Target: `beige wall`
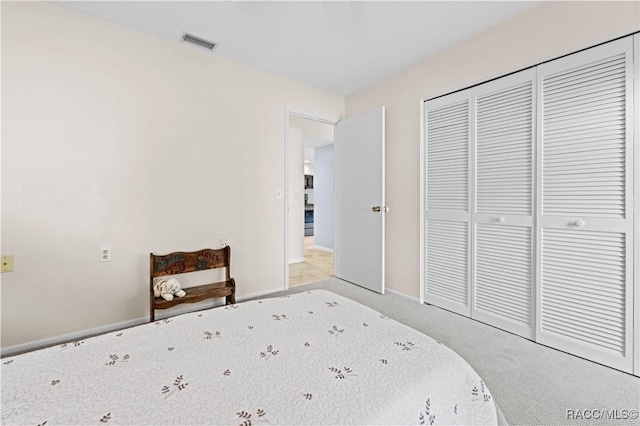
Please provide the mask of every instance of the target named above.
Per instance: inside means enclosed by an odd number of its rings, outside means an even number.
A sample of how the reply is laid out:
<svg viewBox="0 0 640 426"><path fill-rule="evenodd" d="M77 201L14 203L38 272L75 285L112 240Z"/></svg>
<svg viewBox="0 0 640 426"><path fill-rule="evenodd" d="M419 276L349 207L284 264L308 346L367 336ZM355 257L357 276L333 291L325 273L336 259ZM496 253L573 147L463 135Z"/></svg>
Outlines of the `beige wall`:
<svg viewBox="0 0 640 426"><path fill-rule="evenodd" d="M322 116L339 118L343 111L344 97L217 57L211 54L149 36L44 3L2 3L2 254L15 254L15 272L1 275L2 347L144 317L148 312L148 254L215 246L225 237L233 248L233 271L241 296L282 288L284 276L284 202L274 194L284 187L284 105ZM441 94L611 38L640 29L640 5L636 2L550 2L425 60L345 98L349 117L384 104L387 108L387 203L393 209L387 216L387 287L417 297L419 291L419 99ZM99 246L111 245L113 262L98 263Z"/></svg>
<svg viewBox="0 0 640 426"><path fill-rule="evenodd" d="M151 251L158 253L218 246L221 238L227 238L232 248L232 268L240 296L281 289L284 283L284 200L276 198L276 189L284 189L284 114L286 105L323 116L339 118L343 112L344 97L221 58L204 51L155 38L49 4L2 2L2 252L15 254L15 272L2 274L2 347L144 317L148 314L148 256ZM112 262L99 263L99 246L112 246Z"/></svg>
<svg viewBox="0 0 640 426"><path fill-rule="evenodd" d="M389 288L418 298L420 289L419 228L420 133L419 100L443 94L488 79L619 36L640 30L640 2L602 2L545 2L517 17L440 53L423 60L346 98L346 112L349 117L382 105L386 105L386 172L387 204L392 209L387 215L386 250L386 281Z"/></svg>

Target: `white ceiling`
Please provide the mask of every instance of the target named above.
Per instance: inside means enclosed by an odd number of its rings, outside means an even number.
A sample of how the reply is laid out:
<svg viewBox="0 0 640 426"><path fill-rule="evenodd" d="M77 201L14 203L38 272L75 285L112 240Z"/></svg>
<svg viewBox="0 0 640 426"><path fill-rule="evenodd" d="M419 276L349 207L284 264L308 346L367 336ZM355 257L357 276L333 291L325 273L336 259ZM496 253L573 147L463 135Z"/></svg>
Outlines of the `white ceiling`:
<svg viewBox="0 0 640 426"><path fill-rule="evenodd" d="M220 44L213 54L246 64L341 94L352 93L422 58L453 45L532 7L537 1L499 1L495 2L473 1L387 1L383 2L359 1L303 1L297 2L261 1L87 1L67 2L53 2L76 11L176 42L184 31Z"/></svg>

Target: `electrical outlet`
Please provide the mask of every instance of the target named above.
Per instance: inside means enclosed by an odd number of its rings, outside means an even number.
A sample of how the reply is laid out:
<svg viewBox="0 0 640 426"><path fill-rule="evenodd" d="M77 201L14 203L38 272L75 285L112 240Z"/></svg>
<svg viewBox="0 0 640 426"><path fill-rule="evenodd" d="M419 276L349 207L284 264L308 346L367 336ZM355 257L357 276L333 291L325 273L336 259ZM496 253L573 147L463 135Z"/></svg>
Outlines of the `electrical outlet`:
<svg viewBox="0 0 640 426"><path fill-rule="evenodd" d="M222 248L228 245L228 239L226 238L221 238L220 241L220 247Z"/></svg>
<svg viewBox="0 0 640 426"><path fill-rule="evenodd" d="M111 260L111 251L110 247L101 247L100 250L100 261L103 262L110 262Z"/></svg>
<svg viewBox="0 0 640 426"><path fill-rule="evenodd" d="M12 255L6 255L1 257L1 272L13 272L13 260L14 256Z"/></svg>

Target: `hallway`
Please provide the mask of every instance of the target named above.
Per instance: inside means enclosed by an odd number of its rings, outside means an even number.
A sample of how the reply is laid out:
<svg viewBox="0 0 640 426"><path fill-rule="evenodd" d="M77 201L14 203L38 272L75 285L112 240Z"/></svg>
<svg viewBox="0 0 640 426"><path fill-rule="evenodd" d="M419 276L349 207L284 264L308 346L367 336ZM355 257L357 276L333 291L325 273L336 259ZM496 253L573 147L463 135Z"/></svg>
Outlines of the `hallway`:
<svg viewBox="0 0 640 426"><path fill-rule="evenodd" d="M306 236L304 239L304 250L305 262L289 264L289 286L291 287L331 278L333 277L333 253L314 248L314 236Z"/></svg>

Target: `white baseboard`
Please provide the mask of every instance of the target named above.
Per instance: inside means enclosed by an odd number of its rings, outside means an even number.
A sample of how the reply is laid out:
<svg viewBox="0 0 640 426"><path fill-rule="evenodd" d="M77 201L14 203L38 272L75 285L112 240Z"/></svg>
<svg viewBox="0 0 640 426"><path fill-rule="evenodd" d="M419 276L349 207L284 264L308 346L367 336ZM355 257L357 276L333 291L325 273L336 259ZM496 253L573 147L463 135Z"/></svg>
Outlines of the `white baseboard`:
<svg viewBox="0 0 640 426"><path fill-rule="evenodd" d="M249 294L251 295L237 296L235 301L239 302L250 299L252 299L260 297L279 292L283 291L283 288L276 288L278 289L273 289L255 293Z"/></svg>
<svg viewBox="0 0 640 426"><path fill-rule="evenodd" d="M297 258L289 259L289 264L301 263L305 261L305 258L303 257L299 258Z"/></svg>
<svg viewBox="0 0 640 426"><path fill-rule="evenodd" d="M148 323L150 317L146 317L129 320L78 331L20 344L1 348L1 355L2 357L14 354L55 345L70 341L79 340L92 336ZM184 304L165 310L156 310L156 319L162 319L167 317L224 305L222 301L216 300L207 300L202 302L191 304ZM236 297L237 302L249 299L255 298L282 291L282 288L275 289Z"/></svg>
<svg viewBox="0 0 640 426"><path fill-rule="evenodd" d="M420 303L420 299L412 296L410 296L401 292L387 288L385 288L385 292L389 292L390 293L404 298L412 301L413 302Z"/></svg>
<svg viewBox="0 0 640 426"><path fill-rule="evenodd" d="M1 356L5 356L17 353L54 345L69 341L79 340L89 336L106 333L142 324L149 321L148 317L146 318L139 318L83 330L34 341L24 343L12 346L1 348Z"/></svg>
<svg viewBox="0 0 640 426"><path fill-rule="evenodd" d="M314 249L316 249L332 253L334 252L334 249L321 246L315 245L314 244Z"/></svg>

